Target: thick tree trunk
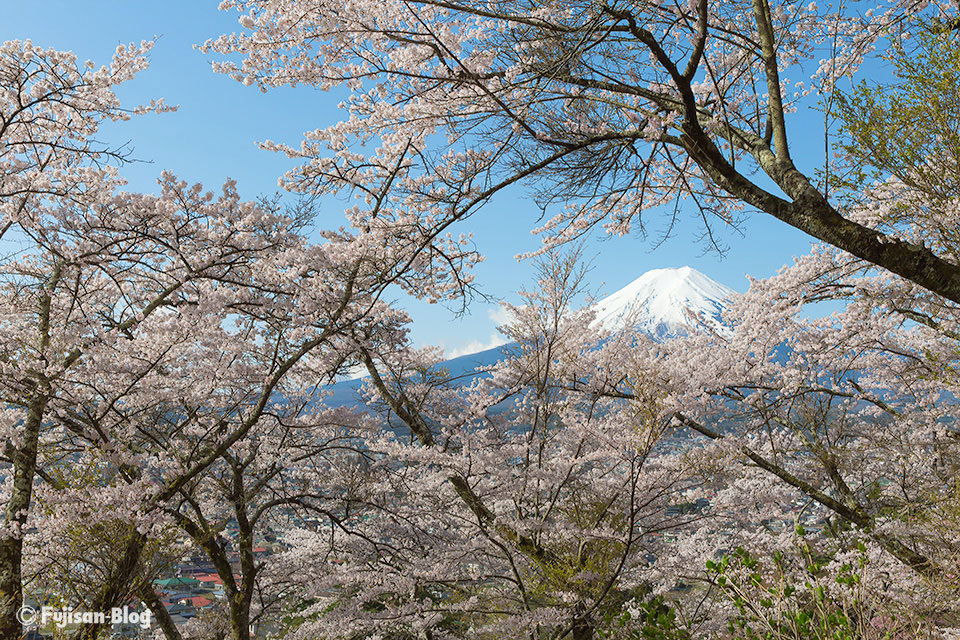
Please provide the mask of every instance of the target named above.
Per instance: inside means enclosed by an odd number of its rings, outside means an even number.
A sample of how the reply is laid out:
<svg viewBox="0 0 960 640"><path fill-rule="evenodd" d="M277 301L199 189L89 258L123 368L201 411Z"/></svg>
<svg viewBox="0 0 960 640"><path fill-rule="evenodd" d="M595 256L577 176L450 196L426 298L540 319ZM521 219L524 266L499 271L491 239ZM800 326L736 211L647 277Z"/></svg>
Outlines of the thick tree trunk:
<svg viewBox="0 0 960 640"><path fill-rule="evenodd" d="M13 481L10 496L5 510L3 528L0 532L0 640L18 640L22 635L22 627L19 616L23 607L22 574L23 534L32 499L32 491L36 472L39 438L47 406L52 392L50 383L41 370L35 373L32 381L27 413L19 446L12 451ZM62 265L56 264L39 298L37 324L37 350L40 362L45 362L50 342L50 320L52 293L59 282L62 272Z"/></svg>
<svg viewBox="0 0 960 640"><path fill-rule="evenodd" d="M138 572L138 567L146 537L133 529L128 537L122 553L118 558L109 560L114 562L104 583L90 605L90 610L97 612L108 612L113 608L123 605L134 586L134 580L139 579ZM111 636L112 630L110 624L84 624L74 636L74 640L94 640Z"/></svg>
<svg viewBox="0 0 960 640"><path fill-rule="evenodd" d="M793 163L789 153L777 65L777 55L767 3L755 0L753 4L765 67L769 94L768 123L774 148L770 147L770 140L732 125L725 127L727 142L748 152L789 199L783 198L760 187L730 163L702 123L713 115L697 105L697 97L692 87L692 77L681 73L650 32L631 21L631 29L670 75L680 94L680 100L664 95L661 105L683 115L682 136L669 141L680 146L720 188L746 203L822 241L896 274L954 302L960 303L960 267L938 255L926 247L879 232L844 217ZM626 12L622 16L632 20L632 15Z"/></svg>
<svg viewBox="0 0 960 640"><path fill-rule="evenodd" d="M150 610L153 616L153 621L162 631L166 640L182 640L182 637L173 620L169 613L160 600L152 586L148 583L144 582L139 592L140 597Z"/></svg>
<svg viewBox="0 0 960 640"><path fill-rule="evenodd" d="M843 217L790 161L777 158L768 148L759 145L747 148L765 171L792 200L786 200L762 189L741 174L723 157L722 153L703 131L699 123L688 119L684 124L683 145L689 154L718 185L732 195L787 224L815 238L892 272L954 302L960 303L960 268L937 255L929 249L879 232Z"/></svg>
<svg viewBox="0 0 960 640"><path fill-rule="evenodd" d="M574 640L594 640L594 625L590 616L585 614L586 607L581 601L576 608L576 614L571 629L570 637Z"/></svg>
<svg viewBox="0 0 960 640"><path fill-rule="evenodd" d="M38 449L39 435L48 399L49 388L44 384L39 384L35 390L24 426L21 446L13 451L13 486L5 511L4 527L0 536L0 640L18 640L22 635L22 627L18 616L23 606L22 579L22 536L31 501Z"/></svg>
<svg viewBox="0 0 960 640"><path fill-rule="evenodd" d="M233 505L238 528L238 551L240 558L241 585L231 602L231 628L233 640L250 640L250 610L257 570L253 548L254 541L253 526L248 517L247 509L246 490L244 485L243 466L236 463L233 474Z"/></svg>
<svg viewBox="0 0 960 640"><path fill-rule="evenodd" d="M249 605L245 606L238 604L237 608L231 607L231 636L233 640L250 640Z"/></svg>

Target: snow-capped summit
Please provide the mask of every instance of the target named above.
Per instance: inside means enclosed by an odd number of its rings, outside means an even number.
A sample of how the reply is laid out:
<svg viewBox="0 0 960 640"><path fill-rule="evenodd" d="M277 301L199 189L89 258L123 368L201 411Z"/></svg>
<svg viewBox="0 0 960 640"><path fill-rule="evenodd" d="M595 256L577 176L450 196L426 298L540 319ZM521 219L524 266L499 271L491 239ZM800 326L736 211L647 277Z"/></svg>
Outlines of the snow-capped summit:
<svg viewBox="0 0 960 640"><path fill-rule="evenodd" d="M735 291L690 267L685 266L678 268L665 268L648 271L626 286L595 304L597 316L594 322L608 329L615 329L629 325L658 337L685 335L695 329L724 330L719 316L727 300Z"/></svg>

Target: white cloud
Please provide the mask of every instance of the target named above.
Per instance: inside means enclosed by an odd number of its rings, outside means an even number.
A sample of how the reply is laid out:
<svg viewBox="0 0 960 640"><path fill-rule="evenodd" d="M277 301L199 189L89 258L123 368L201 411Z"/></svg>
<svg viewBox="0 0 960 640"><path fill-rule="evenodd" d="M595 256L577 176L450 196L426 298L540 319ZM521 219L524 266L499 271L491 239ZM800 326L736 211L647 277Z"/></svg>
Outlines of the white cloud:
<svg viewBox="0 0 960 640"><path fill-rule="evenodd" d="M485 351L509 343L508 339L498 332L490 332L489 338L485 341L480 339L475 339L467 343L445 350L445 357L451 359L465 355ZM497 327L502 326L514 321L514 315L505 305L501 304L487 310L487 314L491 322Z"/></svg>
<svg viewBox="0 0 960 640"><path fill-rule="evenodd" d="M367 376L368 372L366 368L363 364L357 364L350 368L349 369L346 374L337 380L339 382L349 380L353 380Z"/></svg>
<svg viewBox="0 0 960 640"><path fill-rule="evenodd" d="M496 326L502 326L514 321L514 314L505 306L502 304L494 308L487 310L488 317L494 322Z"/></svg>
<svg viewBox="0 0 960 640"><path fill-rule="evenodd" d="M487 341L474 340L468 343L447 351L446 350L445 357L451 359L461 356L479 352L494 348L502 345L508 342L500 333L492 333Z"/></svg>

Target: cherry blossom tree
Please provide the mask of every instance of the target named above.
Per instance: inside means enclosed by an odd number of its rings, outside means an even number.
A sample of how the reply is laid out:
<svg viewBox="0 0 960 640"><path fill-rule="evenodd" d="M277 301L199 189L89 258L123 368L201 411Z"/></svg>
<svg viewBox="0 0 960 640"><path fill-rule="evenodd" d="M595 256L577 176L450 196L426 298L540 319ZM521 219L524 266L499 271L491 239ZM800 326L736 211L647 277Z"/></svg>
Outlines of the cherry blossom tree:
<svg viewBox="0 0 960 640"><path fill-rule="evenodd" d="M166 358L203 354L203 342L186 342L185 338L217 340L216 329L227 314L222 307L213 315L203 306L235 289L258 256L286 247L290 237L289 223L258 208L254 203L241 203L229 184L220 199L167 177L161 197L119 194L94 206L65 205L60 209L30 207L18 224L20 241L33 240L33 246L3 262L5 440L11 471L8 481L3 564L4 620L7 624L21 605L21 564L24 536L29 530L35 476L39 474L53 490L61 484L45 471L82 462L83 442L96 447L121 473L132 474L129 491L112 493L117 508L137 505L136 493L154 494L144 476L135 436L145 423L125 420L129 414L140 416L163 404L165 392L189 397L182 378L163 382L178 372ZM231 439L236 440L251 425L240 422L231 430L222 426L208 437L209 449L196 457L194 467L164 471L173 460L151 466L168 491L198 474ZM213 376L222 368L244 369L239 357L231 364L224 352L207 362L206 375ZM99 502L99 513L108 514L109 497L88 495ZM279 375L266 379L266 390L276 385ZM255 302L249 298L232 296L238 305ZM170 313L180 306L184 313Z"/></svg>
<svg viewBox="0 0 960 640"><path fill-rule="evenodd" d="M396 284L424 296L447 297L470 288L468 269L478 256L460 239L369 223L358 234L344 229L326 234L323 244L308 241L300 231L310 212L283 213L273 202L243 202L230 182L219 197L164 174L158 197L124 193L115 165L125 159L124 151L95 142L98 125L149 110L164 110L162 103L124 110L112 90L144 67L149 44L119 48L109 68L78 64L73 54L34 48L30 42L8 42L2 49L3 106L0 181L4 240L10 248L2 262L4 458L8 466L5 523L0 542L0 637L19 637L22 584L58 564L75 573L71 596L95 610L104 610L134 595L155 606L147 587L154 572L143 552L151 540L166 538L171 500L184 500L213 464L223 461L265 417L284 415L282 397L297 398L302 389L341 374L351 357L343 329L376 322L384 306L378 299L385 287ZM82 563L70 543L82 532L118 531L117 555L93 545ZM382 195L369 209L390 216ZM85 626L79 637L94 637L100 630ZM377 185L371 180L367 192L377 197Z"/></svg>
<svg viewBox="0 0 960 640"><path fill-rule="evenodd" d="M960 276L954 263L922 243L861 224L832 199L828 184L796 163L788 134L789 114L818 96L831 100L840 78L854 75L886 39L915 28L917 16L950 21L949 9L923 0L882 2L864 11L859 5L752 1L691 3L472 1L359 2L236 0L220 6L239 11L241 31L208 42L204 49L224 55L214 68L264 90L285 84L348 89L348 119L308 133L300 145L261 143L303 162L285 178L289 188L310 194L357 187L372 177L402 166L393 197L410 218L443 228L474 213L496 193L521 180L537 186L542 206L563 205L539 230L547 233L546 246L581 236L597 224L623 235L650 213L686 198L707 224L732 221L744 207L771 215L823 241L887 269L955 302L960 300Z"/></svg>
<svg viewBox="0 0 960 640"><path fill-rule="evenodd" d="M118 193L95 205L33 209L32 227L20 221L20 237L34 242L24 256L13 255L4 263L5 421L12 455L13 483L8 500L17 517L8 518L10 610L18 611L25 535L36 528L37 570L44 568L43 555L58 555L58 543L84 518L83 528L129 523L124 567L91 593L90 607L102 611L144 591L151 575L138 560L149 539L165 539L172 524L180 525L200 542L222 521L207 509L233 504L248 551L252 551L252 529L265 511L296 503L296 493L279 502L266 499L276 482L289 485L293 452L270 448L277 441L302 448L296 459L310 461L305 450L323 451L320 425L299 415L313 398L307 391L344 373L356 360L353 333L362 330L383 340L401 326L380 297L386 287L399 283L440 297L449 285L443 273L418 271L416 251L430 252L434 246L469 263L473 253L454 254L445 241L426 236L412 254L341 229L317 244L299 232L308 214L289 215L267 202L243 202L230 182L219 197L165 175L159 196ZM257 568L248 552L243 558L243 585L234 584L232 569L224 581L237 589L236 637L245 637ZM235 492L216 498L210 485ZM65 467L91 470L92 474L62 472ZM34 497L34 477L43 481Z"/></svg>
<svg viewBox="0 0 960 640"><path fill-rule="evenodd" d="M242 32L205 45L229 58L218 69L261 88L300 83L349 89L347 120L307 134L300 147L262 143L302 161L285 179L289 189L312 196L348 189L361 197L344 226L311 242L302 231L310 212L286 212L270 201L243 202L231 182L217 196L165 174L157 196L123 193L111 162L124 154L93 143L98 122L125 117L110 88L140 70L148 46L121 48L109 69L81 69L69 54L4 44L0 171L4 240L21 244L0 263L0 309L6 516L0 539L0 637L18 638L22 583L54 566L73 581L73 597L101 610L135 596L157 612L167 638L178 637L150 585L178 527L209 556L231 596L224 613L234 639L245 640L254 618L286 619L290 637L648 637L751 633L787 638L838 633L940 635L959 625L956 399L959 284L953 193L934 163L957 156L950 120L936 119L920 98L890 104L867 88L837 103L849 136L848 158L878 170L843 181L829 164L821 181L794 163L787 133L789 115L812 92L833 99L838 78L854 74L886 37L918 30L913 15L949 19L946 8L903 0L869 9L753 1L679 4L393 1L224 2L240 11ZM579 278L570 261L553 264L504 331L516 346L504 361L463 381L440 369L438 352L409 347L405 315L382 301L389 286L432 300L466 300L473 286L469 269L480 258L467 237L450 231L503 189L520 181L533 182L544 206L567 205L543 226L546 250L599 226L623 235L653 210L687 199L707 224L734 222L744 206L774 216L827 243L733 302L726 330L657 342L630 329L603 333L571 305ZM369 429L367 419L325 409L315 387L359 364L367 371L367 405L388 429ZM950 79L951 39L927 34L928 57L899 68L916 89L932 76ZM257 535L283 527L286 552L262 561L253 552ZM920 126L901 148L886 133L905 103ZM74 546L83 532L116 532L110 545ZM223 530L235 521L239 570L232 565ZM807 311L822 302L843 303L831 317Z"/></svg>
<svg viewBox="0 0 960 640"><path fill-rule="evenodd" d="M830 579L855 557L856 544L866 545L861 558L870 562L858 601L896 614L899 624L911 620L928 632L957 626L956 592L957 522L949 507L956 495L957 438L955 434L956 392L951 374L955 340L941 330L918 325L913 317L934 302L943 318L951 307L914 284L880 273L849 255L823 248L770 280L756 283L736 308L737 324L732 336L724 340L700 338L689 344L672 344L642 368L657 373L675 396L671 418L677 429L690 429L719 445L724 453L711 462L724 490L710 501L712 510L740 520L736 535L744 549L764 556L792 552L799 575L817 564L831 567ZM807 316L805 308L825 299L846 301L845 309L825 318ZM705 556L734 547L729 540L702 541ZM797 525L816 534L801 543L793 532ZM806 545L816 548L814 564L797 551ZM703 368L690 368L690 353L700 353ZM794 576L800 588L811 579Z"/></svg>
<svg viewBox="0 0 960 640"><path fill-rule="evenodd" d="M857 594L832 594L879 624L870 633L940 634L958 626L956 569L959 525L954 509L958 444L956 425L956 304L851 254L821 245L773 278L756 282L731 312L732 336L693 348L717 357L701 378L691 378L690 366L678 362L670 384L680 382L689 403L673 419L716 441L726 441L744 464L760 468L796 493L818 515L818 535L801 543L782 540L764 550L794 551L794 585L801 588L826 566L841 585L857 577ZM951 162L956 156L955 113L943 107L957 96L955 36L936 24L919 34L913 47L897 46L892 53L897 83L890 87L863 87L843 101L848 160L857 169L847 176L847 215L865 226L924 245L955 262L957 251L952 215L956 199L949 187ZM726 415L725 429L710 428L704 420L708 415ZM815 310L825 301L843 307L826 318ZM903 125L902 136L889 135L898 122ZM663 372L665 359L655 365Z"/></svg>
<svg viewBox="0 0 960 640"><path fill-rule="evenodd" d="M369 456L359 436L363 433L362 420L351 409L320 410L317 397L309 393L300 403L285 394L283 408L278 407L247 436L226 452L195 481L184 487L164 510L210 561L224 586L223 621L232 638L249 639L253 629L282 628L282 617L289 612L289 599L297 584L305 578L301 569L291 572L273 571L270 563L257 548L282 537L286 531L326 522L335 527L343 527L360 498L349 482L349 470L359 461ZM170 640L181 636L164 631Z"/></svg>
<svg viewBox="0 0 960 640"><path fill-rule="evenodd" d="M956 312L954 303L851 254L822 244L771 279L753 282L748 293L735 301L726 318L732 332L673 340L651 349L631 348L625 369L623 353L602 360L604 375L587 374L577 387L600 394L629 395L630 374L656 379L667 401L663 417L679 432L688 431L711 442L703 473L713 474L721 491L711 497L712 513L738 523L723 536L695 536L698 545L677 558L679 567L714 563L708 583L731 597L736 623L784 637L795 637L810 620L845 620L841 634L875 619L867 637L904 633L934 637L958 626L956 570L958 521L951 506L956 498ZM943 105L956 96L954 36L938 30L923 33L908 56L902 47L893 53L900 83L891 88L864 87L843 102L850 139L846 149L857 171L847 176L846 215L860 224L925 245L953 261L957 251L952 219L955 196L948 187L956 137L948 135L955 118ZM721 552L736 569L738 581L716 563ZM908 129L901 138L889 135L898 122ZM838 591L823 593L824 584L851 586ZM833 315L823 316L823 303L833 304ZM728 554L739 544L741 555Z"/></svg>
<svg viewBox="0 0 960 640"><path fill-rule="evenodd" d="M649 388L651 405L569 394L566 387L579 358L595 349L603 336L590 328L591 312L572 313L570 305L580 277L568 260L551 263L543 274L541 291L527 294L527 305L512 309L517 321L504 330L518 345L512 356L466 384L438 368L438 352L411 350L405 342L382 342L374 349L360 336L361 357L369 374L369 407L381 410L387 429L365 439L368 456L352 477L360 480L351 492L365 497L350 516L321 529L300 528L287 536L291 549L276 560L281 573L311 575L311 582L302 588L294 637L312 637L320 632L331 637L502 637L509 633L538 638L590 638L630 610L653 613L647 631L681 631L666 618L658 621L657 614L670 610L651 595L650 558L661 553L664 532L689 528L706 517L701 513L666 514L699 480L686 474L675 452L655 451L663 428Z"/></svg>
<svg viewBox="0 0 960 640"><path fill-rule="evenodd" d="M76 202L95 201L104 188L116 187L115 166L127 159L127 150L96 141L99 128L104 122L130 119L132 115L169 110L161 101L129 108L122 108L114 90L147 67L147 56L154 42L118 46L109 66L98 67L90 61L81 64L73 53L38 47L29 41L6 41L0 47L0 87L4 90L0 105L0 210L2 238L39 201L54 197Z"/></svg>
<svg viewBox="0 0 960 640"><path fill-rule="evenodd" d="M45 235L44 207L96 202L118 185L112 164L124 160L125 152L95 142L99 125L105 121L125 119L136 113L165 110L161 102L123 110L113 90L145 67L151 42L118 47L110 65L98 68L92 63L80 64L72 53L34 47L31 42L11 41L0 46L0 85L4 94L0 106L0 237L27 257L4 260L4 297L17 292L26 306L6 309L3 365L5 370L4 458L10 463L12 474L8 475L4 532L0 539L0 636L15 637L20 631L13 614L20 608L21 531L29 508L35 471L39 433L49 396L44 370L48 364L43 353L51 347L52 298L47 294L60 287L69 258L45 256L26 247L30 236ZM47 247L52 248L60 238L47 236ZM25 341L32 318L35 334ZM33 314L24 313L31 304Z"/></svg>
<svg viewBox="0 0 960 640"><path fill-rule="evenodd" d="M738 541L761 554L799 548L791 521L800 518L818 526L821 559L852 553L858 535L871 558L871 602L891 602L899 615L917 614L928 628L955 625L955 519L939 516L956 494L950 470L955 463L952 310L960 298L949 173L955 154L953 45L951 8L925 3L895 2L869 7L764 2L649 5L623 2L559 4L514 2L274 3L255 1L223 3L240 12L241 32L207 43L206 50L244 57L216 62L217 69L264 90L285 84L348 88L350 118L307 134L301 146L262 143L303 161L287 178L288 188L310 194L357 188L368 178L399 167L393 198L406 214L442 229L473 214L500 190L521 180L534 184L545 207L561 202L565 207L542 227L547 247L579 237L598 224L621 235L643 221L643 214L687 196L705 221L732 221L744 206L776 217L827 243L775 278L756 283L730 314L731 335L700 335L658 346L637 335L618 351L615 340L581 356L582 371L569 376L567 391L648 404L633 388L637 380L650 381L664 397L657 413L671 432L693 434L699 444L686 460L699 466L716 515L729 521L725 529L693 533L657 571L691 572ZM845 182L828 156L820 179L794 161L788 131L790 114L813 95L825 98L845 120L850 161L877 168L881 183ZM855 75L877 50L913 34L929 44L934 56L896 58L908 92L903 100L861 90L857 99L836 101L838 80ZM846 306L834 317L812 320L803 315L805 307L830 299ZM402 398L391 410L416 418ZM865 107L870 116L858 125L850 116ZM716 589L716 574L699 576Z"/></svg>

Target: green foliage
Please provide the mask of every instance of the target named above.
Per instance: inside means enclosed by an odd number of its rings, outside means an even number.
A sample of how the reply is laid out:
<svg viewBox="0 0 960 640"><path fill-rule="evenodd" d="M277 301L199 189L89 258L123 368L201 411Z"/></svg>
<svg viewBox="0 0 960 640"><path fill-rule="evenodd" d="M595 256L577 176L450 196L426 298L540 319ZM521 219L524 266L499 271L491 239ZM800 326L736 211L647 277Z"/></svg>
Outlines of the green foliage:
<svg viewBox="0 0 960 640"><path fill-rule="evenodd" d="M732 638L747 640L857 640L867 637L883 640L893 638L893 618L884 630L869 626L873 615L862 594L862 571L869 562L863 542L857 544L855 563L844 563L829 576L825 570L830 558L817 557L805 540L800 543L802 567L793 566L782 552L778 551L765 562L739 547L730 555L706 563L707 571L722 596L732 603L736 613L728 622L728 630ZM801 538L806 532L798 525L797 532ZM828 588L832 581L840 588Z"/></svg>
<svg viewBox="0 0 960 640"><path fill-rule="evenodd" d="M564 540L549 541L549 559L531 561L519 570L527 585L528 592L537 600L558 604L557 593L576 593L580 599L585 601L600 597L606 589L610 577L615 575L625 549L623 541L589 536L579 536ZM614 530L622 530L627 524L624 514L612 508L608 501L574 489L568 501L558 511L566 524L585 530L605 523Z"/></svg>
<svg viewBox="0 0 960 640"><path fill-rule="evenodd" d="M960 44L955 33L922 28L911 38L893 42L887 56L892 65L896 83L889 85L872 85L863 80L850 95L842 96L840 115L845 132L849 137L845 150L865 163L862 167L873 179L888 174L895 175L910 186L951 198L960 189L960 174L944 170L946 162L953 167L960 166Z"/></svg>
<svg viewBox="0 0 960 640"><path fill-rule="evenodd" d="M880 221L892 227L903 225L917 226L926 230L924 243L936 250L960 256L960 231L945 212L954 209L960 186L960 33L921 24L909 37L893 41L886 57L891 64L894 80L891 84L861 82L851 93L839 96L838 113L845 139L842 147L848 155L849 169L846 179L838 181L853 204L861 201L863 188L871 183L894 178L913 191L911 198L892 198L883 209Z"/></svg>
<svg viewBox="0 0 960 640"><path fill-rule="evenodd" d="M666 603L660 595L649 600L641 602L633 600L630 607L623 607L605 614L597 628L597 635L602 640L617 638L633 640L689 640L690 634L677 619L674 609Z"/></svg>

